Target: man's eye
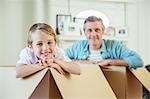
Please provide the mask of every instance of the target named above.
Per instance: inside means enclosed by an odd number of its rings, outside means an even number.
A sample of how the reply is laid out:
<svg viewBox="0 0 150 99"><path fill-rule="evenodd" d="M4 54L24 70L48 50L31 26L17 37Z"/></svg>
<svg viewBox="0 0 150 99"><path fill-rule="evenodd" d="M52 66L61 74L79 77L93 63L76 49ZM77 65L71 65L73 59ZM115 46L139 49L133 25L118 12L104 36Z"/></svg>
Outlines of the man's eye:
<svg viewBox="0 0 150 99"><path fill-rule="evenodd" d="M100 32L101 30L100 29L96 29L95 32Z"/></svg>
<svg viewBox="0 0 150 99"><path fill-rule="evenodd" d="M92 30L90 29L88 29L87 32L92 32Z"/></svg>

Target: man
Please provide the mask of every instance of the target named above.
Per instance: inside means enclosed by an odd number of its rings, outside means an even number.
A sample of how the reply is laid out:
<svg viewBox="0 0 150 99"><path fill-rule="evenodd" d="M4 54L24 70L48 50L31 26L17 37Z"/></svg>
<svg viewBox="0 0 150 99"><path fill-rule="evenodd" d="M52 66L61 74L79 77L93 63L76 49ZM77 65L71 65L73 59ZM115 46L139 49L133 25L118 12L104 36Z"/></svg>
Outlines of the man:
<svg viewBox="0 0 150 99"><path fill-rule="evenodd" d="M102 39L102 36L104 32L105 28L102 19L98 18L94 16L91 16L87 18L84 23L84 32L87 39L88 40L82 40L75 43L69 48L66 49L65 52L68 57L72 59L79 60L89 60L90 62L97 63L101 66L107 68L107 66L112 66L110 65L119 66L123 66L131 68L135 68L143 66L143 62L139 55L135 52L125 47L124 45L117 41L113 40L106 40Z"/></svg>

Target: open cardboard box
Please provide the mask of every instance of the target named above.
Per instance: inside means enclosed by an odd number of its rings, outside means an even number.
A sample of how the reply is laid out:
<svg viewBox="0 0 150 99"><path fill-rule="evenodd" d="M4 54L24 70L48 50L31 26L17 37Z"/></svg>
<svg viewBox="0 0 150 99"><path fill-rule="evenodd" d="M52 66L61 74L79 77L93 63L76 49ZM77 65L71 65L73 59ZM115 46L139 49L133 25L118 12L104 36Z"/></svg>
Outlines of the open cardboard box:
<svg viewBox="0 0 150 99"><path fill-rule="evenodd" d="M82 72L82 74L80 75L68 74L64 75L60 75L57 71L52 68L48 68L36 73L36 74L30 76L23 79L16 79L14 75L12 77L12 71L5 70L5 72L3 72L4 75L8 75L6 78L8 77L10 79L11 77L11 83L9 83L7 84L7 88L3 91L0 91L1 92L2 92L2 98L0 99L28 99L26 98L33 99L117 99L116 96L112 90L103 73L99 67L100 66L89 64L81 64ZM0 72L1 75L2 72Z"/></svg>
<svg viewBox="0 0 150 99"><path fill-rule="evenodd" d="M148 72L148 70L144 67L140 68L134 70L133 68L131 71L134 76L141 82L139 83L143 83L142 84L150 93L150 72Z"/></svg>
<svg viewBox="0 0 150 99"><path fill-rule="evenodd" d="M126 72L127 78L127 98L130 99L143 99L142 96L142 84L149 92L150 90L150 73L144 68L146 67L141 67L143 68L131 69L132 70L127 69L127 74Z"/></svg>
<svg viewBox="0 0 150 99"><path fill-rule="evenodd" d="M37 86L33 93L31 94L30 99L36 99L40 97L42 98L40 99L96 99L100 98L107 99L116 99L116 97L108 83L102 72L99 68L99 66L93 65L92 64L87 66L87 63L84 67L82 63L82 73L81 75L77 75L71 74L61 75L55 70L53 68L47 69L47 72L43 75L45 75L44 77Z"/></svg>
<svg viewBox="0 0 150 99"><path fill-rule="evenodd" d="M126 68L124 67L120 67L112 66L108 69L105 69L101 68L106 78L115 94L116 94L117 98L118 99L126 99L126 85L125 87L126 83Z"/></svg>
<svg viewBox="0 0 150 99"><path fill-rule="evenodd" d="M102 69L103 72L112 89L116 95L117 97L117 99L143 99L142 96L142 84L145 85L146 88L150 88L150 82L149 84L150 80L150 74L149 75L148 71L145 71L144 68L133 69L129 69L124 67L111 66L110 69ZM148 78L149 78L149 80L147 80ZM147 78L145 77L149 77Z"/></svg>
<svg viewBox="0 0 150 99"><path fill-rule="evenodd" d="M114 67L108 70L102 69L99 66L90 64L79 64L81 65L82 73L81 75L77 75L71 74L61 75L56 71L52 68L48 68L36 73L36 74L30 76L23 79L16 79L12 71L14 71L14 68L9 69L9 66L7 69L6 67L2 68L0 66L0 82L0 94L0 98L3 99L28 99L26 98L33 99L142 99L142 83L149 91L150 89L150 85L149 80L150 74L144 68L140 68L135 70L131 70L127 69L124 67Z"/></svg>

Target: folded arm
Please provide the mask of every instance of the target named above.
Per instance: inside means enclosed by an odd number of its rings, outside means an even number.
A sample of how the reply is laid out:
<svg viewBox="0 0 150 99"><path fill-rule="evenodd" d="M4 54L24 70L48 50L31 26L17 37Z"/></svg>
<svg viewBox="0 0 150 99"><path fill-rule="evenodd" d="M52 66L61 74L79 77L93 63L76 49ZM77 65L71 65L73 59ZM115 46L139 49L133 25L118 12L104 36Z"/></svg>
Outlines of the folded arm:
<svg viewBox="0 0 150 99"><path fill-rule="evenodd" d="M22 78L28 76L41 70L42 70L48 66L42 66L38 64L29 64L31 65L22 64L18 63L20 64L16 64L16 78Z"/></svg>
<svg viewBox="0 0 150 99"><path fill-rule="evenodd" d="M64 61L55 59L54 62L55 63L59 65L60 65L61 68L65 71L69 73L76 74L78 75L81 74L81 70L79 65L77 63L73 62L74 61L68 62Z"/></svg>

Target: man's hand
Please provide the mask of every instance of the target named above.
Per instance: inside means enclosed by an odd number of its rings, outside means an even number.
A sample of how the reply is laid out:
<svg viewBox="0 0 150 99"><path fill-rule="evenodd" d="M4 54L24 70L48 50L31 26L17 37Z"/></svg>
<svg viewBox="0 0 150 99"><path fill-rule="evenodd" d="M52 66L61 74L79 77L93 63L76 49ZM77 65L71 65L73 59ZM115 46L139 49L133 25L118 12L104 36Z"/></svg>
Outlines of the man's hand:
<svg viewBox="0 0 150 99"><path fill-rule="evenodd" d="M72 61L77 62L85 64L91 64L94 63L88 60L74 60Z"/></svg>
<svg viewBox="0 0 150 99"><path fill-rule="evenodd" d="M108 59L106 60L105 60L98 62L98 65L102 67L103 68L104 68L108 69L110 65L110 61L112 61Z"/></svg>

